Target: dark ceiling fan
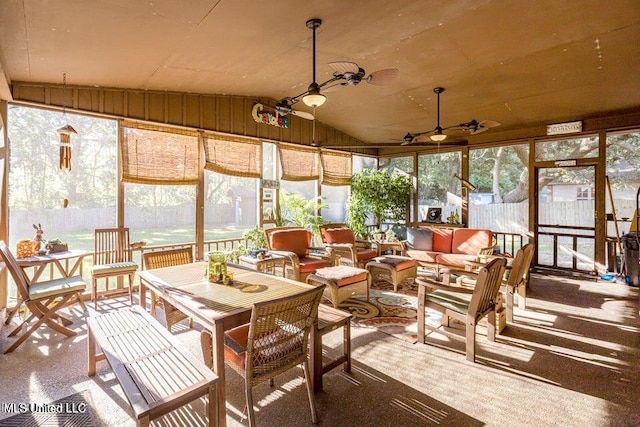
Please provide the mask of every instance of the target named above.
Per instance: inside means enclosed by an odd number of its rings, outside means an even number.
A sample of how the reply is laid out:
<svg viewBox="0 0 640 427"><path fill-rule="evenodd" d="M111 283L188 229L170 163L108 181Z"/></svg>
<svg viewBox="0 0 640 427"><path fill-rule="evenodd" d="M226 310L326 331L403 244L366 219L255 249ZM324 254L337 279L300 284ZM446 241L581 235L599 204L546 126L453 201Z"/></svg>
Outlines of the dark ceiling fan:
<svg viewBox="0 0 640 427"><path fill-rule="evenodd" d="M340 85L347 86L356 86L363 81L375 85L385 85L394 81L397 77L399 73L397 69L385 69L377 71L367 75L364 69L357 64L352 62L333 62L328 64L334 71L333 76L329 79L321 83L317 83L316 78L316 31L322 23L321 19L313 18L306 21L306 26L312 30L313 34L313 49L312 72L313 81L308 87L306 91L293 97L287 97L283 98L276 103L275 109L279 114L284 115L289 113L309 119L313 119L313 114L307 113L307 117L292 109L292 107L301 100L309 107L318 107L324 104L326 97L320 92L322 88L328 88Z"/></svg>
<svg viewBox="0 0 640 427"><path fill-rule="evenodd" d="M442 87L437 87L433 89L437 96L437 126L433 129L429 131L414 133L408 132L402 139L401 145L412 145L410 144L432 141L440 143L446 139L448 135L443 131L448 130L463 130L469 132L469 134L474 135L485 131L490 128L500 126L499 122L491 120L484 120L479 122L475 119L470 121L443 128L440 124L440 94L446 90Z"/></svg>

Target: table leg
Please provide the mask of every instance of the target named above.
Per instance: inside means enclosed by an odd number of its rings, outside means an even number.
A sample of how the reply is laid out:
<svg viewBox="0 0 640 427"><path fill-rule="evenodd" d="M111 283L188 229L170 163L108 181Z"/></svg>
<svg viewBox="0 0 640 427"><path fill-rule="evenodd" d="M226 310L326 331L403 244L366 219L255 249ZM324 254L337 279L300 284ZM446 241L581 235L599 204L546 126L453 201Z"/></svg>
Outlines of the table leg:
<svg viewBox="0 0 640 427"><path fill-rule="evenodd" d="M219 378L217 388L216 386L217 400L217 404L218 426L222 427L226 427L226 390L225 375L224 352L224 328L221 322L215 323L215 329L213 332L213 371Z"/></svg>
<svg viewBox="0 0 640 427"><path fill-rule="evenodd" d="M311 382L314 392L317 392L322 389L323 362L322 355L322 337L318 330L316 325L311 330L310 334L311 350L309 357L310 358Z"/></svg>
<svg viewBox="0 0 640 427"><path fill-rule="evenodd" d="M145 285L143 280L140 280L139 289L139 304L142 308L146 310L146 285Z"/></svg>

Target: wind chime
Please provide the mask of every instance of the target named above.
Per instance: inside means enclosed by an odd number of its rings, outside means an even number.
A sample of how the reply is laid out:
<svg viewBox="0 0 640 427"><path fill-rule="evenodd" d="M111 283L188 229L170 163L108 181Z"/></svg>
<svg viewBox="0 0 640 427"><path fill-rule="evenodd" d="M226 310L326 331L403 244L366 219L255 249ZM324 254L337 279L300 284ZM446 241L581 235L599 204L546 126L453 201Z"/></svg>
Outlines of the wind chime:
<svg viewBox="0 0 640 427"><path fill-rule="evenodd" d="M77 131L70 125L68 124L56 130L58 131L60 138L60 153L59 168L64 169L71 170L71 134L77 134ZM66 99L67 95L66 86L66 73L63 73L63 90L64 94L63 99L63 118L66 118Z"/></svg>

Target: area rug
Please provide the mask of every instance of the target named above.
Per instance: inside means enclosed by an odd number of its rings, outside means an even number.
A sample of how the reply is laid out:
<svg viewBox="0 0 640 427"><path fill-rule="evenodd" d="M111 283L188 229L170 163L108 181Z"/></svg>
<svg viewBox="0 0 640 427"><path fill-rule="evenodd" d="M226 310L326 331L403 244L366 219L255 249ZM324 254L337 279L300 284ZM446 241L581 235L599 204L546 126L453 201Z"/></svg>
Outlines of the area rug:
<svg viewBox="0 0 640 427"><path fill-rule="evenodd" d="M338 307L353 314L352 325L358 327L375 329L387 334L411 343L417 343L417 298L411 295L407 295L379 289L371 289L368 303L365 296L358 296L350 298L341 303ZM429 323L440 324L441 314L431 310L426 310L426 319Z"/></svg>
<svg viewBox="0 0 640 427"><path fill-rule="evenodd" d="M20 413L11 417L0 420L0 426L13 427L63 426L68 427L97 427L105 424L97 416L93 407L93 403L90 391L87 390L82 392L76 393L50 403L28 402L18 403L12 408L6 407L6 409Z"/></svg>

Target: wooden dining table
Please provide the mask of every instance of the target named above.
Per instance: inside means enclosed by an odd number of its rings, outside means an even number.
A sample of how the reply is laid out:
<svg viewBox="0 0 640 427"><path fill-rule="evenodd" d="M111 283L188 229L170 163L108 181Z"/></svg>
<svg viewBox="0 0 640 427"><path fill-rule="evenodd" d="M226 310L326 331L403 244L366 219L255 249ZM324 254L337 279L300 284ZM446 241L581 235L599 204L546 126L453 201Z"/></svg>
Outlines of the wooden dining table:
<svg viewBox="0 0 640 427"><path fill-rule="evenodd" d="M226 271L234 273L233 283L229 285L210 283L205 276L206 262L195 263L156 269L139 271L140 285L140 305L146 309L146 290L149 289L201 324L211 332L213 337L213 370L219 378L219 384L217 388L217 412L218 426L226 426L226 400L224 358L224 332L235 327L249 322L253 303L267 301L303 292L313 286L288 279L228 266Z"/></svg>

